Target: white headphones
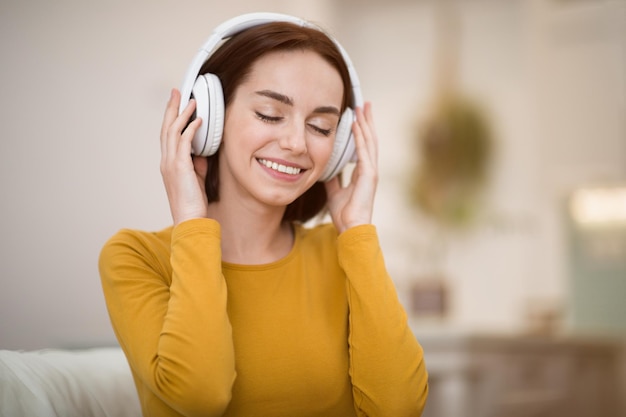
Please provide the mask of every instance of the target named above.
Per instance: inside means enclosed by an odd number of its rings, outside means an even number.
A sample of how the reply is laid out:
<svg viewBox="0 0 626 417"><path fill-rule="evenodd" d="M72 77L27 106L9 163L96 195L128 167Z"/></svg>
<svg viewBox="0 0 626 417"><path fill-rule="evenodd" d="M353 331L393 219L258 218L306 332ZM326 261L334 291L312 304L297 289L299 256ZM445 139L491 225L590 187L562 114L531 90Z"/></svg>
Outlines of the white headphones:
<svg viewBox="0 0 626 417"><path fill-rule="evenodd" d="M238 16L226 21L215 28L211 35L198 52L187 71L181 90L181 99L179 114L183 111L192 96L196 101L196 114L202 118L202 123L195 135L192 142L192 150L195 155L209 156L217 152L222 138L224 121L224 100L221 82L215 74L198 74L201 68L222 41L242 31L252 27L272 22L287 22L325 32L317 26L307 21L289 15L273 13L251 13ZM356 153L352 130L352 126L355 116L353 110L347 107L341 118L337 129L333 151L329 161L319 181L328 181L341 171L349 161L356 159ZM363 105L363 100L358 77L350 59L343 47L335 40L327 34L340 51L349 73L355 105L359 107Z"/></svg>

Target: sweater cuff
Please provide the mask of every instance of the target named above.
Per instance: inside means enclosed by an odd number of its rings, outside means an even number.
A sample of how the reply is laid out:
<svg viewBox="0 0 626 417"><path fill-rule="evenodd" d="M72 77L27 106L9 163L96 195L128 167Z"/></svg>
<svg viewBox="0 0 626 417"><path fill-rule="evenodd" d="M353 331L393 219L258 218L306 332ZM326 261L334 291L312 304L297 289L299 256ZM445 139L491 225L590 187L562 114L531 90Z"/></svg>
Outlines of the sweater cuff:
<svg viewBox="0 0 626 417"><path fill-rule="evenodd" d="M205 218L196 218L194 219L186 220L175 226L172 232L172 241L186 236L190 234L204 234L215 237L219 239L221 236L221 226L215 219Z"/></svg>
<svg viewBox="0 0 626 417"><path fill-rule="evenodd" d="M350 228L346 230L338 236L338 241L339 245L348 245L357 242L373 238L377 241L378 237L376 227L372 224L362 224L364 225L355 226Z"/></svg>

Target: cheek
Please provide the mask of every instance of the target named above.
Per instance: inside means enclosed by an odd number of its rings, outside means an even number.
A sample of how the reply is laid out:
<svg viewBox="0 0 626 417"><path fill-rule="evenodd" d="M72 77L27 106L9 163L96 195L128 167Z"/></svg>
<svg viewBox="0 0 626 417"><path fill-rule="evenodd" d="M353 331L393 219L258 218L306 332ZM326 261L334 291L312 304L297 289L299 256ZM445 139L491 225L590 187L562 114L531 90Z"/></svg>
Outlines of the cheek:
<svg viewBox="0 0 626 417"><path fill-rule="evenodd" d="M249 148L254 146L254 142L258 140L259 132L248 125L250 124L245 122L247 121L233 115L233 117L229 117L225 120L224 129L222 137L222 142L221 146L224 146L235 149Z"/></svg>
<svg viewBox="0 0 626 417"><path fill-rule="evenodd" d="M309 143L308 150L309 154L316 162L320 163L325 166L332 154L335 141L335 137L331 138L326 138L319 140L314 140Z"/></svg>

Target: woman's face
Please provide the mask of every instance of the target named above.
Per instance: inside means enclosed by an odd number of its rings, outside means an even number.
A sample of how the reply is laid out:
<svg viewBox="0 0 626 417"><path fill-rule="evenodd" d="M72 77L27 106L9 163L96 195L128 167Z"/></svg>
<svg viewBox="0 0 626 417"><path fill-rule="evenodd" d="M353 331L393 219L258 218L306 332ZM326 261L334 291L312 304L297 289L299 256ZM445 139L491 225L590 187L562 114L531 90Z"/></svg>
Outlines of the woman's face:
<svg viewBox="0 0 626 417"><path fill-rule="evenodd" d="M220 193L222 197L232 196L237 199L254 201L273 206L285 206L301 195L319 179L332 153L340 113L343 94L343 83L338 71L315 52L298 50L275 52L265 55L255 62L248 77L236 90L233 98L226 111L223 140L220 153Z"/></svg>

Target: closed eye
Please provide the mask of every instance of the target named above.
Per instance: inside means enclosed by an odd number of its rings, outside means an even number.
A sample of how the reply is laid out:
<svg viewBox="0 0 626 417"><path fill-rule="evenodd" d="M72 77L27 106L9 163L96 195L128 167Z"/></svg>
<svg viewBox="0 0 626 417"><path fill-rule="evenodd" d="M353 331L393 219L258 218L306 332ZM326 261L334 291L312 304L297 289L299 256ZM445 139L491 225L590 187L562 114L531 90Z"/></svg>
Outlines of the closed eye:
<svg viewBox="0 0 626 417"><path fill-rule="evenodd" d="M274 123L279 121L282 120L282 117L269 116L256 111L255 113L257 117L258 118L263 121L266 122L270 123Z"/></svg>
<svg viewBox="0 0 626 417"><path fill-rule="evenodd" d="M262 121L268 123L277 123L284 119L280 116L271 116L255 111L256 117ZM331 135L334 129L325 129L315 125L311 123L307 125L318 133L322 135L327 137Z"/></svg>
<svg viewBox="0 0 626 417"><path fill-rule="evenodd" d="M309 124L310 127L317 132L325 136L330 136L330 134L334 131L331 129L324 129L312 124Z"/></svg>

